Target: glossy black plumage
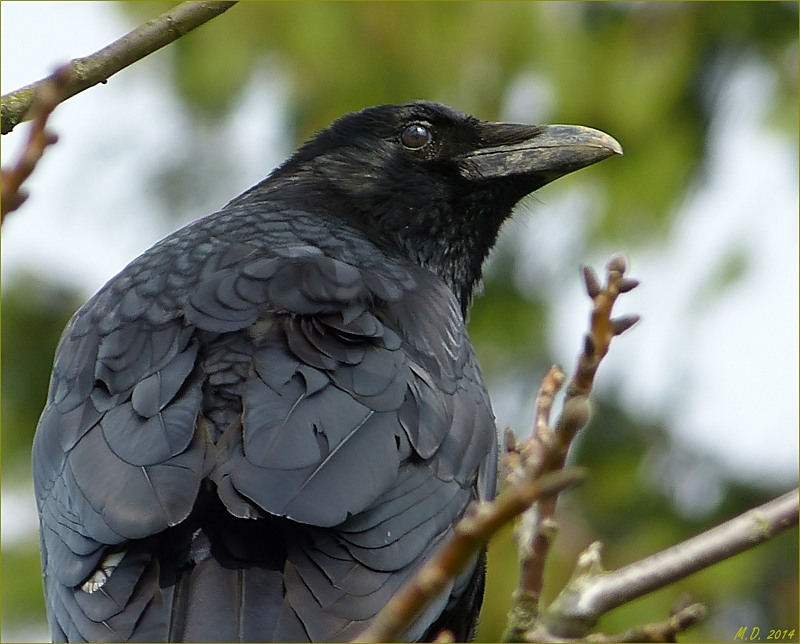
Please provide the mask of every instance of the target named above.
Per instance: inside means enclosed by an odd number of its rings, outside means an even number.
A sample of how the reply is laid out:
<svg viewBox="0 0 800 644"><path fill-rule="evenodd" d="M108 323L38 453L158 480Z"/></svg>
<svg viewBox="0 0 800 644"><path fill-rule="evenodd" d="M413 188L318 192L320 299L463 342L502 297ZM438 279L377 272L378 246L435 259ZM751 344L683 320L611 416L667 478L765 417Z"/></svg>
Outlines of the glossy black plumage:
<svg viewBox="0 0 800 644"><path fill-rule="evenodd" d="M553 128L485 123L433 103L377 107L344 117L309 142L271 176L217 212L174 233L137 258L74 315L58 346L48 398L34 442L33 469L40 519L45 592L54 640L124 641L343 640L354 638L406 579L429 557L470 503L494 496L497 448L492 410L463 321L472 291L501 224L519 198L560 175L620 151L612 138L581 127L557 134ZM483 565L477 561L407 630L407 639L433 638L441 627L452 628L459 639L471 637L482 595ZM403 146L409 125L431 132L420 148Z"/></svg>

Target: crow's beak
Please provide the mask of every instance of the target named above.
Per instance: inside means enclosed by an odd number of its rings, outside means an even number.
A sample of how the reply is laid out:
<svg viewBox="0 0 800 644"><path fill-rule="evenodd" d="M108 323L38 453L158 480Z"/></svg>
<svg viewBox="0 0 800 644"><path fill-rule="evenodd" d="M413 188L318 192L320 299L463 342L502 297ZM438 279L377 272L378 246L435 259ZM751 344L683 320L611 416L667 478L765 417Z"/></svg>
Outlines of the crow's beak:
<svg viewBox="0 0 800 644"><path fill-rule="evenodd" d="M458 157L459 170L464 178L471 181L482 181L515 177L528 177L537 188L567 174L600 161L610 156L622 154L622 147L615 139L601 131L582 126L562 125L531 126L500 123L482 123L480 128L482 147Z"/></svg>

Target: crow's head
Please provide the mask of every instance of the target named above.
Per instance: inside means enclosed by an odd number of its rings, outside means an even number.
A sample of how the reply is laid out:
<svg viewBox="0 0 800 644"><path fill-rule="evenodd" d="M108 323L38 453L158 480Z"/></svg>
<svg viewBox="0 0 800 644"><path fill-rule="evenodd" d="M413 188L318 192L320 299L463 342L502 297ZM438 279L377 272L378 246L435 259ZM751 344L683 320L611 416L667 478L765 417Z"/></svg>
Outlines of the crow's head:
<svg viewBox="0 0 800 644"><path fill-rule="evenodd" d="M607 134L585 127L560 125L544 126L485 122L436 103L418 102L409 104L377 106L346 115L306 143L261 186L280 190L284 199L290 193L326 217L336 217L361 230L374 243L391 251L406 254L414 261L437 273L450 285L466 310L485 257L495 242L501 225L519 199L557 178L623 151L618 143Z"/></svg>

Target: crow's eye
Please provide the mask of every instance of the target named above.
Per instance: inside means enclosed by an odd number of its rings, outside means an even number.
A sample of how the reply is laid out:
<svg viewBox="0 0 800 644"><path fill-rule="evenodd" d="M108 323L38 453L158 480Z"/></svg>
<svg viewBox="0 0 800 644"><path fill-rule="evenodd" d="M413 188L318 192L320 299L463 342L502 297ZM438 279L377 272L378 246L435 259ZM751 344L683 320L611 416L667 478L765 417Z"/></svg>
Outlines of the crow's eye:
<svg viewBox="0 0 800 644"><path fill-rule="evenodd" d="M414 123L407 126L402 130L400 138L402 144L406 147L412 149L419 149L425 146L431 142L433 137L430 127L422 123Z"/></svg>

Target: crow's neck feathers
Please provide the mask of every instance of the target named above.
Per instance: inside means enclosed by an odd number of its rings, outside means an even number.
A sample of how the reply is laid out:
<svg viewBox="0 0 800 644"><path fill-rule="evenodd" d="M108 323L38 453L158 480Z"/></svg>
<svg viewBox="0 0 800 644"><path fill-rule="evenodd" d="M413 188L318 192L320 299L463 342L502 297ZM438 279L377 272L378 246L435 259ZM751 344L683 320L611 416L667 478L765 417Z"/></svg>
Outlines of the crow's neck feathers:
<svg viewBox="0 0 800 644"><path fill-rule="evenodd" d="M451 287L466 314L474 287L481 277L483 263L496 240L500 227L521 197L562 176L622 151L618 143L602 132L579 126L540 126L485 122L438 104L420 102L397 106L379 106L344 116L306 143L264 181L233 201L265 201L265 215L269 216L270 205L297 210L357 229L372 243L394 257L407 259L435 273Z"/></svg>
<svg viewBox="0 0 800 644"><path fill-rule="evenodd" d="M393 256L407 259L437 274L454 292L465 315L475 286L481 277L483 262L494 244L501 225L510 214L514 203L526 193L515 194L502 190L498 182L477 186L464 180L447 158L421 159L397 146L396 127L369 137L363 134L337 131L335 124L303 146L268 178L242 196L263 199L353 227L362 232L369 241ZM468 129L475 119L465 117L464 127Z"/></svg>

